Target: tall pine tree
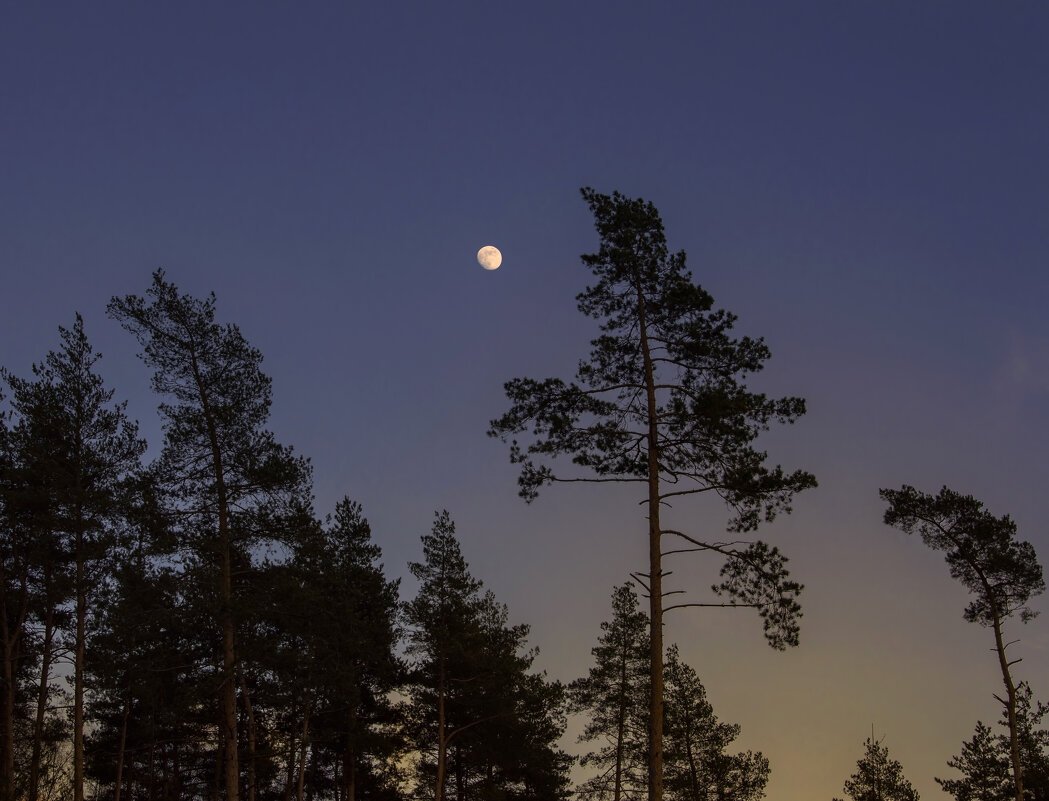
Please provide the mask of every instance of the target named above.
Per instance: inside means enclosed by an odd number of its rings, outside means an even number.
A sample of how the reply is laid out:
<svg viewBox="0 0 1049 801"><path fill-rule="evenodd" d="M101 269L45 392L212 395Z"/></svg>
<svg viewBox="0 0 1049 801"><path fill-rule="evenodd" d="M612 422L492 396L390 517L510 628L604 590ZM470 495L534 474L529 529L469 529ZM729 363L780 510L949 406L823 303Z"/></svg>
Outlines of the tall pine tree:
<svg viewBox="0 0 1049 801"><path fill-rule="evenodd" d="M72 329L59 328L62 346L34 368L35 380L21 380L4 373L12 392L12 407L21 420L15 432L24 470L44 497L46 526L37 532L41 546L51 542L58 551L43 562L46 601L43 607L44 648L35 727L39 741L47 692L52 638L59 604L65 607L67 599L54 595L56 572L68 568L67 590L72 611L72 631L65 632L64 643L73 658L73 801L84 800L85 672L89 619L114 570L119 531L130 510L130 491L146 443L138 438L136 425L127 419L123 404L112 403L113 393L93 369L100 357L88 342L80 314ZM38 793L39 749L35 748L30 769L30 796Z"/></svg>
<svg viewBox="0 0 1049 801"><path fill-rule="evenodd" d="M661 801L663 769L663 688L664 536L677 537L685 549L724 557L723 582L715 589L728 597L727 603L696 603L691 606L748 606L760 611L769 644L779 649L797 643L800 585L789 580L783 555L763 543L724 542L702 533L669 529L661 523L661 507L685 496L710 493L723 499L731 511L730 531L747 532L789 510L793 495L816 484L812 474L766 466L766 454L753 443L773 423L791 423L806 411L802 398L771 399L746 389L745 378L761 370L770 353L763 340L732 336L735 315L713 308L713 298L693 281L682 252L670 254L658 210L650 203L586 188L581 191L593 214L600 239L599 251L582 258L597 280L577 297L579 311L599 321L601 334L593 340L590 358L580 363L574 383L557 378L511 380L504 385L512 408L492 423L488 434L511 440L511 461L522 466L519 482L523 498L533 500L542 486L557 482L624 482L637 484L647 508L650 700L649 801ZM568 456L572 466L563 471L550 460Z"/></svg>
<svg viewBox="0 0 1049 801"><path fill-rule="evenodd" d="M219 656L214 683L219 707L217 752L225 801L237 801L240 794L238 699L238 618L245 583L240 578L250 568L255 548L280 536L279 517L299 508L309 493L309 465L276 442L266 427L271 403L271 381L261 370L262 354L248 343L235 325L215 322L215 294L202 300L182 293L157 270L146 298L132 295L110 301L108 313L139 339L144 362L153 369L152 389L165 400L159 407L164 420L164 447L156 467L163 498L177 526L186 578L194 583L197 600L208 602L210 622L206 632L212 636Z"/></svg>
<svg viewBox="0 0 1049 801"><path fill-rule="evenodd" d="M960 581L974 597L964 611L964 619L992 629L1005 697L995 696L1005 707L1010 733L1010 754L1016 801L1024 801L1023 774L1017 713L1017 686L1010 670L1017 660L1009 660L1003 631L1005 621L1016 614L1024 624L1038 614L1027 606L1029 600L1046 589L1042 571L1032 544L1017 539L1017 526L1008 516L994 517L974 496L964 496L944 486L935 497L905 484L900 490L881 489L880 496L889 504L884 516L884 522L909 534L917 532L927 546L944 553L952 577Z"/></svg>

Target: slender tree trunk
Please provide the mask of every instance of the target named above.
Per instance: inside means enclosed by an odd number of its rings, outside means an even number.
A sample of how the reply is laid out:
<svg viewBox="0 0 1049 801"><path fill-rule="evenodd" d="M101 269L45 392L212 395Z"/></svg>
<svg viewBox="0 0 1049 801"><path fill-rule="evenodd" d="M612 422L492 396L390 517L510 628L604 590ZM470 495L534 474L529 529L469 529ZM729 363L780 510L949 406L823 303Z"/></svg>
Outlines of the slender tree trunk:
<svg viewBox="0 0 1049 801"><path fill-rule="evenodd" d="M17 663L23 658L21 635L28 612L27 576L24 572L20 577L19 606L13 622L8 601L6 577L2 562L0 562L0 633L2 637L3 653L2 683L0 690L3 720L0 726L0 801L13 801L15 776L14 763L14 722Z"/></svg>
<svg viewBox="0 0 1049 801"><path fill-rule="evenodd" d="M455 753L455 773L456 801L466 801L466 792L465 779L463 767L463 760L461 748L457 747Z"/></svg>
<svg viewBox="0 0 1049 801"><path fill-rule="evenodd" d="M87 610L84 541L84 528L83 511L79 504L76 513L76 523L77 527L75 543L76 563L76 624L74 666L74 797L74 801L84 801L84 779L85 775L84 752L84 666L86 642L86 618ZM77 492L80 493L80 478L78 474L77 479Z"/></svg>
<svg viewBox="0 0 1049 801"><path fill-rule="evenodd" d="M439 675L437 703L438 707L438 729L437 733L438 751L435 792L435 801L443 801L447 754L447 744L445 734L446 723L445 718L445 677L443 655L439 659Z"/></svg>
<svg viewBox="0 0 1049 801"><path fill-rule="evenodd" d="M357 775L356 754L354 748L354 735L356 728L356 710L352 705L348 713L346 734L347 738L343 761L343 773L344 801L356 801L356 783Z"/></svg>
<svg viewBox="0 0 1049 801"><path fill-rule="evenodd" d="M257 749L256 732L256 722L250 695L243 671L238 664L239 683L248 720L248 738L247 801L255 801L256 793L256 753Z"/></svg>
<svg viewBox="0 0 1049 801"><path fill-rule="evenodd" d="M693 801L700 801L701 797L700 793L698 769L692 742L692 731L687 728L684 737L686 748L686 752L689 768L689 783L691 788ZM686 728L689 724L686 720Z"/></svg>
<svg viewBox="0 0 1049 801"><path fill-rule="evenodd" d="M224 746L224 770L226 801L239 801L239 774L235 669L236 661L235 634L232 604L232 546L230 533L228 497L224 477L223 456L218 436L217 426L204 383L199 371L196 355L191 354L193 372L200 398L212 454L212 467L214 471L219 533L221 584L221 620L223 651L223 669L221 735Z"/></svg>
<svg viewBox="0 0 1049 801"><path fill-rule="evenodd" d="M627 702L628 692L627 684L628 680L627 669L629 644L624 641L621 659L620 695L618 712L616 746L616 756L614 782L614 794L613 801L620 801L622 796L622 782L623 758L627 711L628 706Z"/></svg>
<svg viewBox="0 0 1049 801"><path fill-rule="evenodd" d="M658 407L655 386L655 376L648 338L645 301L638 276L637 291L639 315L639 334L644 366L648 428L647 438L648 476L650 619L650 672L651 676L648 797L649 801L662 801L663 787L663 664L661 537L660 514L660 479L658 424Z"/></svg>
<svg viewBox="0 0 1049 801"><path fill-rule="evenodd" d="M1000 614L992 599L993 627L997 652L1003 679L1007 693L1006 703L1010 735L1010 751L1014 780L1014 785L1016 801L1024 801L1023 794L1023 782L1018 735L1018 724L1016 710L1016 688L1011 676L1002 635Z"/></svg>
<svg viewBox="0 0 1049 801"><path fill-rule="evenodd" d="M0 730L0 801L10 801L13 795L14 762L14 654L7 624L6 609L0 604L0 621L3 625L3 643L4 647L2 684L0 690L2 697L2 730Z"/></svg>
<svg viewBox="0 0 1049 801"><path fill-rule="evenodd" d="M309 726L311 714L312 700L309 694L308 694L303 717L298 770L296 797L297 801L303 801L304 784L307 755L309 750Z"/></svg>
<svg viewBox="0 0 1049 801"><path fill-rule="evenodd" d="M53 654L54 618L54 605L48 602L45 618L45 628L42 646L40 678L38 690L36 716L34 724L33 743L29 781L29 799L39 798L39 789L43 732L49 695L50 676ZM51 578L50 569L48 567L45 578L45 584L49 586Z"/></svg>
<svg viewBox="0 0 1049 801"><path fill-rule="evenodd" d="M1020 756L1016 710L1016 688L1011 676L1010 667L1002 634L1002 615L995 598L995 593L983 570L975 560L967 556L965 557L979 578L991 613L992 626L995 638L995 648L1007 693L1006 700L1002 703L1006 706L1010 735L1010 757L1013 771L1015 795L1016 801L1024 801L1022 769Z"/></svg>
<svg viewBox="0 0 1049 801"><path fill-rule="evenodd" d="M114 796L113 801L120 801L121 797L121 787L123 770L125 761L127 734L131 709L131 681L129 675L127 691L125 698L122 718L115 776L114 791Z"/></svg>
<svg viewBox="0 0 1049 801"><path fill-rule="evenodd" d="M297 745L296 739L293 731L290 731L286 762L287 772L285 790L283 797L284 801L291 801L294 785Z"/></svg>

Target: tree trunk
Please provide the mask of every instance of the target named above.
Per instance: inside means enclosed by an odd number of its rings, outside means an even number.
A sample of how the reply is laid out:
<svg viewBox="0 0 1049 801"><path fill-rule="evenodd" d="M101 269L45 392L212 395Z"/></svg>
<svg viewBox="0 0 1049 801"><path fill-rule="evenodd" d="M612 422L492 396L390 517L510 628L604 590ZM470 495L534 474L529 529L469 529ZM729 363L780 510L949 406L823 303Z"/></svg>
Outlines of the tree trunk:
<svg viewBox="0 0 1049 801"><path fill-rule="evenodd" d="M75 544L76 562L76 634L74 664L74 740L73 744L74 772L74 801L84 801L84 781L85 775L84 752L84 667L86 640L86 616L87 612L84 543L84 527L83 512L79 505L76 511L76 523L77 527ZM77 491L80 492L80 478L78 474L77 479Z"/></svg>
<svg viewBox="0 0 1049 801"><path fill-rule="evenodd" d="M356 801L356 783L357 775L356 755L353 745L353 739L356 728L356 710L352 705L348 712L346 736L346 746L343 758L343 775L344 801Z"/></svg>
<svg viewBox="0 0 1049 801"><path fill-rule="evenodd" d="M247 801L255 801L257 780L256 773L256 752L257 748L256 733L256 723L249 691L243 671L238 664L238 674L241 691L248 720L248 735Z"/></svg>
<svg viewBox="0 0 1049 801"><path fill-rule="evenodd" d="M29 787L29 799L37 799L39 795L40 769L42 747L43 731L49 695L50 673L52 660L54 627L54 607L49 601L45 615L45 630L42 646L40 680L38 690L36 716L34 725L32 753L30 766ZM45 583L50 586L51 575L48 567Z"/></svg>
<svg viewBox="0 0 1049 801"><path fill-rule="evenodd" d="M19 605L15 620L11 619L11 610L8 604L6 577L2 562L0 562L0 634L2 638L3 654L2 683L0 687L3 720L0 724L0 801L13 801L15 776L14 745L15 680L17 663L23 658L21 637L28 610L27 577L24 572L20 577L20 587L18 597Z"/></svg>
<svg viewBox="0 0 1049 801"><path fill-rule="evenodd" d="M285 791L283 797L284 801L291 801L294 784L297 746L296 739L293 732L289 732L287 757L286 758L287 773ZM293 718L294 710L292 710L292 720Z"/></svg>
<svg viewBox="0 0 1049 801"><path fill-rule="evenodd" d="M230 529L228 497L225 482L223 458L215 419L204 383L199 371L196 354L191 355L193 373L201 402L212 455L212 470L214 470L219 534L221 585L220 603L223 650L223 670L221 735L224 747L224 770L226 801L239 801L239 771L235 671L236 659L235 634L232 604L232 547Z"/></svg>
<svg viewBox="0 0 1049 801"><path fill-rule="evenodd" d="M646 402L648 417L647 449L648 473L650 628L650 672L651 676L648 797L648 801L662 801L663 786L663 661L661 539L660 514L660 477L657 402L654 370L648 337L645 302L638 275L636 287L639 313L639 332L645 375Z"/></svg>
<svg viewBox="0 0 1049 801"><path fill-rule="evenodd" d="M297 801L303 801L306 761L309 748L309 727L312 702L308 695L304 712L301 737L296 796Z"/></svg>
<svg viewBox="0 0 1049 801"><path fill-rule="evenodd" d="M445 686L444 663L442 655L439 663L438 702L438 729L437 733L438 755L435 790L435 801L443 801L447 753L447 744L445 736Z"/></svg>
<svg viewBox="0 0 1049 801"><path fill-rule="evenodd" d="M1018 735L1018 725L1016 711L1016 688L1011 676L1002 635L1000 614L992 599L991 604L996 647L1003 679L1007 692L1006 704L1010 734L1010 754L1013 771L1015 795L1016 801L1024 801L1023 792L1023 782Z"/></svg>
<svg viewBox="0 0 1049 801"><path fill-rule="evenodd" d="M624 642L621 657L620 696L617 725L615 774L614 779L614 792L613 801L621 801L622 793L622 769L628 701L628 674L627 676L629 643Z"/></svg>
<svg viewBox="0 0 1049 801"><path fill-rule="evenodd" d="M128 690L125 698L124 709L122 718L114 786L114 796L113 801L120 801L121 797L121 785L125 759L127 734L128 727L131 708L131 682L129 677L128 684Z"/></svg>

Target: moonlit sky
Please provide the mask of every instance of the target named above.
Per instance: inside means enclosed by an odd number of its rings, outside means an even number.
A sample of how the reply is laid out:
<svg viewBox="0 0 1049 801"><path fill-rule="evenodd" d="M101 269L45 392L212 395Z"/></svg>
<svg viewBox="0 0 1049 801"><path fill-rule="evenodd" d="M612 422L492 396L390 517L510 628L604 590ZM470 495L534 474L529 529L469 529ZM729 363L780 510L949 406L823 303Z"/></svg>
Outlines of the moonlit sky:
<svg viewBox="0 0 1049 801"><path fill-rule="evenodd" d="M1047 471L1049 378L1049 46L1049 6L1038 3L636 3L578 1L517 3L5 3L0 14L0 364L23 376L81 311L105 376L158 452L159 423L135 342L103 313L110 295L144 292L158 266L185 292L218 295L219 311L261 349L274 384L273 432L314 462L317 511L326 514L345 493L363 503L391 574L405 577L438 508L450 510L472 571L531 629L539 666L563 681L584 674L614 587L646 564L645 519L634 488L552 487L530 506L520 500L505 445L484 436L488 421L506 409L502 383L513 376L570 376L596 330L574 307L589 277L578 258L598 244L579 186L645 197L661 210L672 250L685 249L696 280L739 317L738 333L765 337L774 356L752 388L809 400L805 419L766 438L772 461L814 472L821 483L761 535L789 554L794 575L805 583L802 646L784 654L769 649L750 610L685 610L669 613L667 636L701 675L718 715L744 727L739 746L763 750L771 762L770 800L809 801L839 795L873 727L926 800L946 798L934 781L980 720L997 720L999 681L990 632L961 620L967 596L938 555L882 524L878 488L909 483L933 493L944 483L1014 517L1045 563L1049 558ZM1017 674L1049 701L1049 614L1024 627L1011 625ZM718 504L700 501L676 505L671 521L716 538L728 516ZM718 565L678 557L670 582L701 601ZM474 256L487 243L503 251L502 268L486 273Z"/></svg>

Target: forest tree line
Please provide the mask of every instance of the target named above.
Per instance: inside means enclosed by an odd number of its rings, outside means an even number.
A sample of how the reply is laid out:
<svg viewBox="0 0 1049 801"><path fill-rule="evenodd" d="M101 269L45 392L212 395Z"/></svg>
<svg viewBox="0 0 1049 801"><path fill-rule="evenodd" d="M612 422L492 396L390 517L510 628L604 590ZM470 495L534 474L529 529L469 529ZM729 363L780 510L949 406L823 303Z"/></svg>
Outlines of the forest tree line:
<svg viewBox="0 0 1049 801"><path fill-rule="evenodd" d="M215 299L185 296L158 271L147 296L114 299L109 312L137 336L159 399L165 438L158 458L145 465L146 444L97 369L97 360L80 315L27 378L2 371L5 411L0 421L0 604L4 671L0 688L0 799L266 799L565 798L572 792L571 758L558 747L570 713L587 716L586 739L600 746L582 760L596 773L578 789L586 796L638 798L646 785L647 623L631 585L619 588L589 676L566 686L533 670L527 626L508 623L508 610L468 570L448 512L439 512L410 571L420 583L414 599L401 599L398 581L388 578L361 505L345 498L322 520L312 510L310 465L266 430L271 381L260 371L261 356L233 326L215 322ZM716 721L697 676L672 650L668 654L672 693L670 729L679 740L680 798L693 798L697 783L737 801L760 797L769 769L761 754L726 754L739 728ZM610 756L605 742L619 728L623 733Z"/></svg>
<svg viewBox="0 0 1049 801"><path fill-rule="evenodd" d="M750 607L763 619L766 642L777 650L798 645L801 590L778 549L748 537L817 483L811 473L769 466L754 441L773 424L792 423L806 412L803 398L769 399L744 383L770 356L763 340L733 336L734 315L719 309L686 270L684 253L669 253L658 213L650 203L584 189L602 244L582 260L598 280L578 296L579 311L600 321L601 332L574 380L514 378L505 385L511 409L491 423L489 434L508 441L523 497L531 502L546 485L575 481L633 483L645 497L649 568L613 590L611 618L601 627L589 674L565 685L534 670L527 625L509 623L508 609L469 571L448 512L439 511L410 570L420 586L411 600L387 574L361 506L346 497L323 519L313 509L311 465L266 429L272 393L260 356L234 325L216 322L216 299L186 296L158 270L145 296L114 297L107 313L137 339L158 400L164 438L156 459L145 464L146 443L102 379L80 315L28 377L0 374L0 801L214 799L227 801L401 799L485 801L579 797L591 801L756 801L764 795L771 767L761 752L731 750L740 728L717 720L697 674L663 638L663 613L677 607ZM994 517L975 499L944 488L934 497L907 486L882 493L886 523L944 553L951 572L972 594L965 618L992 630L1002 678L1003 733L981 724L950 764L963 778L937 780L959 801L1038 801L1049 798L1049 733L1041 728L1046 709L1013 674L1004 624L1033 617L1028 601L1044 590L1041 566L1008 517ZM918 801L900 766L873 735L844 791L856 801ZM727 541L663 526L660 507L703 492L721 497L730 512ZM714 597L670 603L662 560L683 555L724 559ZM558 746L571 715L582 717L585 779L572 786L573 759Z"/></svg>

